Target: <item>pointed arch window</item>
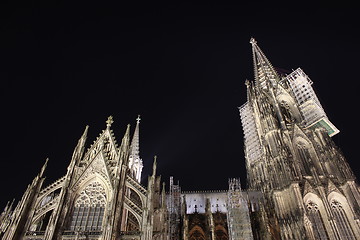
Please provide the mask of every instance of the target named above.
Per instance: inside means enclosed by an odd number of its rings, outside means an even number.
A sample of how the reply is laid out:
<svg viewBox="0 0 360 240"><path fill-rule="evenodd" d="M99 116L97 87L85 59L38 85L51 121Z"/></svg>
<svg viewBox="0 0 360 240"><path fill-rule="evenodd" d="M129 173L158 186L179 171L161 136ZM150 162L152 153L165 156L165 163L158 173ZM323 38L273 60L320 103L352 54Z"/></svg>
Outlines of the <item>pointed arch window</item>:
<svg viewBox="0 0 360 240"><path fill-rule="evenodd" d="M334 199L331 203L331 207L333 211L334 215L337 225L339 234L341 239L350 239L348 240L356 239L356 238L351 228L350 223L346 215L346 213L341 204L341 203L335 200Z"/></svg>
<svg viewBox="0 0 360 240"><path fill-rule="evenodd" d="M105 190L101 184L97 182L92 182L82 191L80 193L78 197L75 201L75 203L73 211L69 229L72 231L102 231L102 223L106 205L106 197Z"/></svg>
<svg viewBox="0 0 360 240"><path fill-rule="evenodd" d="M205 233L201 227L197 225L195 225L189 232L189 240L204 240L206 239L205 234Z"/></svg>
<svg viewBox="0 0 360 240"><path fill-rule="evenodd" d="M298 143L297 146L298 151L300 158L301 159L304 172L307 175L312 175L310 169L311 161L311 157L308 146L307 145L302 143Z"/></svg>
<svg viewBox="0 0 360 240"><path fill-rule="evenodd" d="M325 229L322 217L321 217L318 205L313 202L310 201L307 205L306 207L308 215L308 217L312 225L315 238L316 239L326 240L329 239L329 238Z"/></svg>
<svg viewBox="0 0 360 240"><path fill-rule="evenodd" d="M287 101L282 100L280 103L280 107L286 122L288 123L292 123L294 119L292 115L292 113L289 105Z"/></svg>

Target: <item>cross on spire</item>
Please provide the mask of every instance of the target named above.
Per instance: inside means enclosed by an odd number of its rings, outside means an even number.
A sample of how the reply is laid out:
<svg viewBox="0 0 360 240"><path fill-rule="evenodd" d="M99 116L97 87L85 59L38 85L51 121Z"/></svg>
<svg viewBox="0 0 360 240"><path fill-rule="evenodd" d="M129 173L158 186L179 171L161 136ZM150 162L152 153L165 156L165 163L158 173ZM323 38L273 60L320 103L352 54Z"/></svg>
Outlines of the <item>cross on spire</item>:
<svg viewBox="0 0 360 240"><path fill-rule="evenodd" d="M141 117L140 119L140 115L139 114L136 120L138 124L139 122L140 124Z"/></svg>

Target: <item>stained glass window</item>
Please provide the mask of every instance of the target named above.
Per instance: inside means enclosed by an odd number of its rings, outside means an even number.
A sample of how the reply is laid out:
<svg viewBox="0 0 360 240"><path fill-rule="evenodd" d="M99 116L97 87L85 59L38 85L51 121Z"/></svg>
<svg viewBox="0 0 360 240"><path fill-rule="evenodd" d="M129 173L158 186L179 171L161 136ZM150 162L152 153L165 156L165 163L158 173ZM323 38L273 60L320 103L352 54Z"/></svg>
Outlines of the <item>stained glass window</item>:
<svg viewBox="0 0 360 240"><path fill-rule="evenodd" d="M105 190L100 183L96 182L92 182L82 191L76 200L74 208L70 225L70 231L101 231L102 223L103 218L106 205L106 197Z"/></svg>

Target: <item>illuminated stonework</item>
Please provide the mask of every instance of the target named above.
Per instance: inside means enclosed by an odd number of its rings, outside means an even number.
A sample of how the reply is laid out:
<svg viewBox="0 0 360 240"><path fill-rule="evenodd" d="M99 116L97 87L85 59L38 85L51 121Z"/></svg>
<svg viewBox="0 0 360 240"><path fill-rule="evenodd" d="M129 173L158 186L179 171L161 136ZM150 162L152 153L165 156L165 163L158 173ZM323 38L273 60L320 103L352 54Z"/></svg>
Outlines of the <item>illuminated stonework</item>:
<svg viewBox="0 0 360 240"><path fill-rule="evenodd" d="M175 184L170 177L169 193L165 193L165 186L156 172L156 156L153 165L153 170L146 187L141 184L143 162L140 157L139 138L140 116L136 120L136 125L131 141L129 125L119 146L111 129L114 119L110 116L106 122L106 128L85 152L88 125L79 140L65 175L46 187L42 187L47 161L17 204L9 203L0 216L0 238L4 240L41 240L94 239L111 240L128 239L151 240L179 240L302 239L360 239L360 193L355 177L344 157L331 139L339 131L329 120L312 87L313 82L300 68L285 76L279 75L259 47L255 39L251 39L253 55L255 82L246 81L247 102L239 108L243 128L247 176L249 189L242 190L239 179L229 179L229 189L220 191L202 191L182 192L179 184Z"/></svg>

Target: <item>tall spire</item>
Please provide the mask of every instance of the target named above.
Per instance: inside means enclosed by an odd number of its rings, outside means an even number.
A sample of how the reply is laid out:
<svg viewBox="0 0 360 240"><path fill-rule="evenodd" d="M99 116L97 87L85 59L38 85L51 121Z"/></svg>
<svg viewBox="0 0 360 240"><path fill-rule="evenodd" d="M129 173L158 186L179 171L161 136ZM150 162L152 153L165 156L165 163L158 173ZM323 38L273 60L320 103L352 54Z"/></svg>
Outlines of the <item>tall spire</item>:
<svg viewBox="0 0 360 240"><path fill-rule="evenodd" d="M134 133L131 144L130 156L132 156L134 158L139 157L139 124L141 119L139 114L136 120L137 121Z"/></svg>
<svg viewBox="0 0 360 240"><path fill-rule="evenodd" d="M78 162L80 161L83 154L84 153L85 145L87 137L88 130L89 126L87 124L85 128L85 129L82 135L78 141L78 143L73 153L73 158L74 162Z"/></svg>
<svg viewBox="0 0 360 240"><path fill-rule="evenodd" d="M143 166L143 163L140 157L139 150L139 132L140 116L139 114L136 120L136 125L133 137L131 142L130 149L129 162L129 166L130 170L135 178L139 183L141 179L141 174Z"/></svg>
<svg viewBox="0 0 360 240"><path fill-rule="evenodd" d="M253 61L254 67L254 72L256 85L261 87L262 88L266 88L269 83L273 85L277 82L279 81L279 77L277 73L273 67L270 62L262 51L257 44L256 39L252 38L251 37L250 42L252 46Z"/></svg>

